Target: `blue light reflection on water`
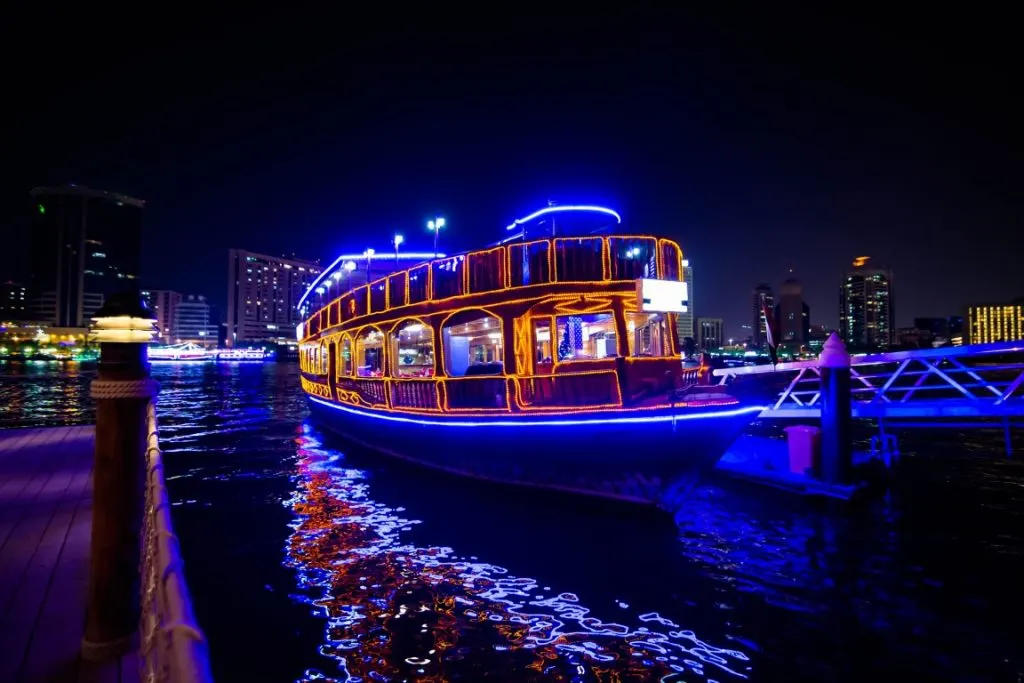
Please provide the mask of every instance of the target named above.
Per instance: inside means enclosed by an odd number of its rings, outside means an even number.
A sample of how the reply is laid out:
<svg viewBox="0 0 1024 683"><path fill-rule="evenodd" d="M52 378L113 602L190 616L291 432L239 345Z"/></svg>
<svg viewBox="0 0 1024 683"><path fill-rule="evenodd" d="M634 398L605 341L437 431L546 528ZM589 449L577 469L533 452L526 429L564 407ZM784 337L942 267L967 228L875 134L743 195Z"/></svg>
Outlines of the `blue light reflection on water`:
<svg viewBox="0 0 1024 683"><path fill-rule="evenodd" d="M259 366L159 366L153 371L164 386L160 409L174 512L199 617L210 638L217 680L291 680L318 675L343 680L337 665L368 620L346 627L345 618L429 602L436 621L426 624L430 639L449 632L457 639L444 672L448 680L475 680L488 669L493 680L528 670L532 680L614 680L593 653L619 656L612 664L663 656L653 648L634 658L629 633L693 630L701 640L750 658L723 657L730 668L755 680L1018 680L1024 670L1020 617L1024 596L1018 589L1024 567L1024 459L1003 459L998 434L921 433L900 438L906 454L890 498L856 511L819 507L756 489L710 484L699 487L677 527L627 513L623 508L491 487L399 466L383 459L343 449L304 427L305 406L297 391L295 366L270 364ZM0 426L89 422L93 416L80 408L89 372L5 367L0 375ZM539 672L519 659L552 649L553 643L515 649L508 642L525 643L530 625L511 621L516 611L559 616L562 631L588 632L580 623L621 624L627 633L555 642L553 671ZM390 643L380 670L403 670L412 679L429 680L421 635L425 613L412 612L421 621L393 619L381 628ZM694 656L711 680L741 680ZM618 671L621 681L648 680L649 666ZM299 533L312 518L328 525L319 533ZM393 583L351 583L375 572ZM692 651L696 643L684 636L673 641ZM682 627L650 621L655 612ZM401 585L406 598L382 590ZM385 547L373 540L383 532L390 541ZM345 572L360 562L366 571ZM520 585L510 577L534 577ZM518 589L530 596L501 594Z"/></svg>

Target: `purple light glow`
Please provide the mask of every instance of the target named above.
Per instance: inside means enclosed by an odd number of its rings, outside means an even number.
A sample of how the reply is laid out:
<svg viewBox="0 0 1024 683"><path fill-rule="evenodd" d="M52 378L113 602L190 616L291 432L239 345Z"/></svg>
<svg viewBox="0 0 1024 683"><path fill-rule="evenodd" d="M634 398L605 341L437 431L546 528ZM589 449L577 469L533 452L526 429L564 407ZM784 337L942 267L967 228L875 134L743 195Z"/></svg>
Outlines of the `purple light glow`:
<svg viewBox="0 0 1024 683"><path fill-rule="evenodd" d="M740 408L718 411L709 411L676 415L653 415L632 417L610 418L531 420L517 420L497 419L485 421L457 420L431 420L368 412L323 400L309 395L310 400L327 407L360 416L369 417L388 421L431 426L474 427L528 427L571 426L617 424L639 424L660 423L689 420L734 417L763 411L766 406L747 406Z"/></svg>

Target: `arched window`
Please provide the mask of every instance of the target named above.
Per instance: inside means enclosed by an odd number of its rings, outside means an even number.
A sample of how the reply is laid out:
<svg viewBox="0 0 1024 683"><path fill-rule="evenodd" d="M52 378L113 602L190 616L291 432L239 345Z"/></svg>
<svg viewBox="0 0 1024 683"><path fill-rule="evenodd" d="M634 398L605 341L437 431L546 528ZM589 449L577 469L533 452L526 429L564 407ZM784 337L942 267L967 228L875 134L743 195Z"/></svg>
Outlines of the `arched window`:
<svg viewBox="0 0 1024 683"><path fill-rule="evenodd" d="M351 339L348 335L344 335L340 345L340 357L338 365L338 376L351 376L353 368L353 361L352 344Z"/></svg>
<svg viewBox="0 0 1024 683"><path fill-rule="evenodd" d="M446 320L442 328L444 351L445 372L449 376L503 374L503 331L500 319L482 310L472 310L458 313Z"/></svg>
<svg viewBox="0 0 1024 683"><path fill-rule="evenodd" d="M328 374L329 368L329 344L325 341L321 341L318 348L317 367L316 374L324 376Z"/></svg>
<svg viewBox="0 0 1024 683"><path fill-rule="evenodd" d="M609 311L589 314L556 316L555 321L556 343L554 351L557 355L558 362L568 362L580 360L596 360L617 356L617 346L615 322L613 313Z"/></svg>
<svg viewBox="0 0 1024 683"><path fill-rule="evenodd" d="M391 356L394 360L392 368L392 375L396 377L429 377L434 375L434 341L432 328L421 321L413 319L401 322L391 334Z"/></svg>
<svg viewBox="0 0 1024 683"><path fill-rule="evenodd" d="M384 354L384 336L378 329L370 327L363 330L356 339L355 346L355 375L362 377L379 377L383 374Z"/></svg>
<svg viewBox="0 0 1024 683"><path fill-rule="evenodd" d="M665 313L628 312L625 314L630 356L655 357L663 357L673 355Z"/></svg>

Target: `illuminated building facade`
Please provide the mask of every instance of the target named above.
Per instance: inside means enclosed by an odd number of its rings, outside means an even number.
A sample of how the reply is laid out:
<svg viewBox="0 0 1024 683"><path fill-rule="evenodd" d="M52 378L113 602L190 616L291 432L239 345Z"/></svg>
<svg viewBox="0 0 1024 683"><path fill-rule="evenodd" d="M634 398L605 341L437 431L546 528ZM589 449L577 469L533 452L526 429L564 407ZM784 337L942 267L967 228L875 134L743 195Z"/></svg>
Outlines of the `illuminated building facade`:
<svg viewBox="0 0 1024 683"><path fill-rule="evenodd" d="M60 187L38 187L31 191L33 201L32 214L33 249L29 290L31 312L34 319L54 325L72 327L88 327L90 318L109 296L127 290L137 290L139 284L143 201L115 193L69 185Z"/></svg>
<svg viewBox="0 0 1024 683"><path fill-rule="evenodd" d="M770 310L774 309L774 294L772 288L768 285L762 283L755 287L752 294L752 347L756 349L765 347L767 343L766 321L764 315L762 305L762 300Z"/></svg>
<svg viewBox="0 0 1024 683"><path fill-rule="evenodd" d="M849 348L859 350L886 350L893 344L894 330L894 307L892 275L888 269L871 267L867 264L871 257L857 257L853 263L853 269L847 273L840 290L840 333Z"/></svg>
<svg viewBox="0 0 1024 683"><path fill-rule="evenodd" d="M1024 340L1024 297L1009 304L972 305L968 308L969 331L970 344L981 344L1008 341Z"/></svg>
<svg viewBox="0 0 1024 683"><path fill-rule="evenodd" d="M178 307L183 297L180 293L168 290L149 290L142 292L142 296L157 319L157 342L164 344L174 344L177 336L176 326Z"/></svg>
<svg viewBox="0 0 1024 683"><path fill-rule="evenodd" d="M697 341L698 349L702 351L706 351L718 348L725 345L725 341L723 338L723 319L719 318L712 318L702 317L697 319Z"/></svg>
<svg viewBox="0 0 1024 683"><path fill-rule="evenodd" d="M205 346L216 346L218 341L219 325L216 319L216 312L203 295L188 295L182 298L177 306L175 343L193 343Z"/></svg>
<svg viewBox="0 0 1024 683"><path fill-rule="evenodd" d="M294 342L294 332L301 319L297 306L304 293L317 278L323 269L317 263L293 258L275 257L239 249L230 249L228 260L227 334L226 345L231 346L245 342Z"/></svg>
<svg viewBox="0 0 1024 683"><path fill-rule="evenodd" d="M796 349L807 344L810 336L810 328L809 307L802 298L802 287L799 281L793 277L784 281L780 290L779 302L775 308L775 315L779 330L780 338L779 343Z"/></svg>
<svg viewBox="0 0 1024 683"><path fill-rule="evenodd" d="M25 286L19 283L8 281L0 284L0 322L23 321L29 317L26 295L27 290Z"/></svg>
<svg viewBox="0 0 1024 683"><path fill-rule="evenodd" d="M685 352L687 344L686 340L694 340L696 348L699 348L698 331L695 325L693 268L687 258L682 261L683 267L683 280L687 286L688 306L685 312L677 314L677 335L681 346Z"/></svg>

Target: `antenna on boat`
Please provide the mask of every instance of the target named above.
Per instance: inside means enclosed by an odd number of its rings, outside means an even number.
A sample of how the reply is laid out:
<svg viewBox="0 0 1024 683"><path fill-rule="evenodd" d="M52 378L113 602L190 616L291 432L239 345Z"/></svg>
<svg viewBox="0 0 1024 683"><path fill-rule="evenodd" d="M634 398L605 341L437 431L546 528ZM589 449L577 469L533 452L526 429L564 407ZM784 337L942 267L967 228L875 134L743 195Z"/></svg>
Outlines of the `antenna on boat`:
<svg viewBox="0 0 1024 683"><path fill-rule="evenodd" d="M551 219L551 236L553 239L556 235L556 229L555 231L556 226L554 214L552 214ZM549 199L548 202L548 207L553 207L558 204L553 200Z"/></svg>

